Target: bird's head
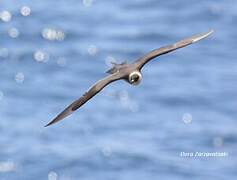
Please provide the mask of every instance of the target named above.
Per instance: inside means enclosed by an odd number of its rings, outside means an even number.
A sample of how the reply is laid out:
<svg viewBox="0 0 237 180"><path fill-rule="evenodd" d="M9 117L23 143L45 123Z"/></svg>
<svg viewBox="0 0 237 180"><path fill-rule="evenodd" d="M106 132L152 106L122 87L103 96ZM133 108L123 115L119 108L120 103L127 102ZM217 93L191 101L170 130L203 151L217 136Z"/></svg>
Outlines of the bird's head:
<svg viewBox="0 0 237 180"><path fill-rule="evenodd" d="M137 85L141 82L142 78L142 76L140 72L139 71L135 71L131 73L130 73L128 78L128 82L133 85Z"/></svg>

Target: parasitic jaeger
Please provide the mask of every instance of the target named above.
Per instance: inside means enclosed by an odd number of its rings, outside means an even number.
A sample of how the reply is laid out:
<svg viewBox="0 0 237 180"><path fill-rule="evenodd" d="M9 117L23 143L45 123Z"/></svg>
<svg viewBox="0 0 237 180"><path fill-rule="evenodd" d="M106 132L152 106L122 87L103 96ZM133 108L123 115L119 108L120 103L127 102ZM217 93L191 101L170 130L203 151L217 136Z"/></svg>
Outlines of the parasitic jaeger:
<svg viewBox="0 0 237 180"><path fill-rule="evenodd" d="M213 33L213 30L210 30L210 31L187 38L177 42L171 45L169 45L156 49L146 54L142 57L137 60L133 63L132 64L124 63L119 64L113 63L113 67L105 73L109 73L109 75L102 79L98 81L86 92L78 99L76 100L65 109L51 121L46 125L44 126L46 127L55 123L63 119L71 114L79 108L98 93L106 86L111 83L118 80L124 80L133 85L137 85L141 82L142 78L141 70L144 65L151 60L158 56L168 53L177 49L182 48L203 39L207 37L212 33Z"/></svg>

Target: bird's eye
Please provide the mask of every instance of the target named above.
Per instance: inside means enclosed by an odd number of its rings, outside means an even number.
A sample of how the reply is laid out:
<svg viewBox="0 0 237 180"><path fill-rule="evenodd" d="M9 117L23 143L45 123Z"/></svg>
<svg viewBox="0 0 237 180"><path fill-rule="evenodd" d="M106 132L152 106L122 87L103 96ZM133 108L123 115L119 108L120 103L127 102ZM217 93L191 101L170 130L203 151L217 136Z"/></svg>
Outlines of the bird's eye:
<svg viewBox="0 0 237 180"><path fill-rule="evenodd" d="M140 77L136 74L132 76L131 81L133 82L137 82L138 81Z"/></svg>

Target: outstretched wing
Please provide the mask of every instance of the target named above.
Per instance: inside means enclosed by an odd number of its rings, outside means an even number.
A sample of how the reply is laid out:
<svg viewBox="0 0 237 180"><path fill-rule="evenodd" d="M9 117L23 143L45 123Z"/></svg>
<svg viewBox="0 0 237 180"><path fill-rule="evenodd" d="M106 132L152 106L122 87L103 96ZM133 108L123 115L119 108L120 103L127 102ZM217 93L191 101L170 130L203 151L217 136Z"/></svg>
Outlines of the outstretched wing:
<svg viewBox="0 0 237 180"><path fill-rule="evenodd" d="M85 94L78 99L76 100L71 104L57 116L50 122L46 125L44 126L46 127L55 123L63 119L71 114L79 108L94 96L104 88L104 87L112 82L123 78L121 74L117 73L113 74L112 74L106 77L105 78L98 81L90 88L89 89Z"/></svg>
<svg viewBox="0 0 237 180"><path fill-rule="evenodd" d="M208 32L192 36L192 37L184 39L175 43L175 44L165 46L158 49L156 49L150 52L141 58L136 61L135 63L138 68L139 69L140 69L148 62L152 59L156 57L170 52L175 50L189 45L207 37L214 32L213 31L213 30L208 31Z"/></svg>

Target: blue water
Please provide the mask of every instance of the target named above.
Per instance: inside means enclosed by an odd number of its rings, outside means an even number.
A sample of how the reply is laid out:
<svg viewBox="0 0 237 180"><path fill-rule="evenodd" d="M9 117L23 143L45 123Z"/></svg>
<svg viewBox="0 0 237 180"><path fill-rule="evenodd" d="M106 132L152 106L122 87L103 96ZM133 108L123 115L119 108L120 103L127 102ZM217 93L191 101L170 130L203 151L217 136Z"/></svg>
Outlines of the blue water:
<svg viewBox="0 0 237 180"><path fill-rule="evenodd" d="M236 32L237 14L237 1L233 0L218 1L208 0L173 0L168 1L152 0L88 1L74 0L42 1L22 0L0 0L0 14L4 11L4 16L0 20L0 180L57 180L101 180L135 180L158 179L168 180L213 179L217 180L236 179L237 175L237 86L236 82L237 78L237 36ZM104 76L110 61L121 62L125 60L132 62L142 55L153 49L176 41L194 34L207 31L212 28L216 31L212 36L196 44L155 59L143 68L143 82L135 88L122 81L110 85L83 107L65 120L48 128L42 127L47 123L66 106L81 95L96 81ZM197 152L226 152L229 156L221 157L181 157L181 152ZM22 15L21 8L26 5L26 14Z"/></svg>

